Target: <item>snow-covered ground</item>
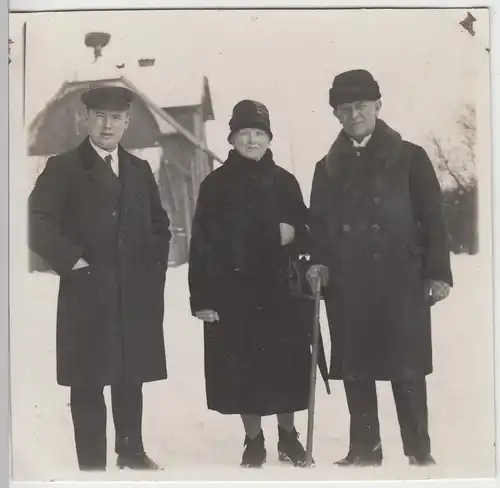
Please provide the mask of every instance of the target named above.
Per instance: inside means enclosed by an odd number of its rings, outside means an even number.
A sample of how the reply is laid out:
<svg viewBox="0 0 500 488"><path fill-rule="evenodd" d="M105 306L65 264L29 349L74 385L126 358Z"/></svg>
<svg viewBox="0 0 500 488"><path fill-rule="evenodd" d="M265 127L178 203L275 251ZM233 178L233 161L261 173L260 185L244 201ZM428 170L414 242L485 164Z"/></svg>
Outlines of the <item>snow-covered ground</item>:
<svg viewBox="0 0 500 488"><path fill-rule="evenodd" d="M13 453L14 475L15 481L36 480L189 480L322 480L454 478L494 476L493 333L491 318L491 291L477 286L477 277L485 272L478 257L453 257L456 286L448 300L436 306L433 311L435 372L428 379L430 424L433 452L438 464L430 468L409 467L403 455L394 405L389 384L379 383L379 406L385 461L382 468L335 469L331 461L346 455L349 420L342 383L331 382L332 394L328 397L320 379L317 390L314 455L317 466L313 469L301 469L280 465L276 453L277 431L275 417L263 420L268 452L268 464L261 470L243 470L238 467L243 446L243 430L238 416L224 416L207 410L205 401L201 323L191 317L188 304L187 266L168 270L165 324L169 380L144 385L144 446L151 457L166 468L163 472L150 474L130 471L120 472L114 466L112 417L108 408L108 472L100 475L82 474L77 471L69 403L69 389L57 385L55 377L55 316L58 278L53 275L31 274L22 279L24 310L17 312L11 333ZM297 426L305 443L308 413L302 412L297 415ZM325 330L326 321L323 315L322 326Z"/></svg>

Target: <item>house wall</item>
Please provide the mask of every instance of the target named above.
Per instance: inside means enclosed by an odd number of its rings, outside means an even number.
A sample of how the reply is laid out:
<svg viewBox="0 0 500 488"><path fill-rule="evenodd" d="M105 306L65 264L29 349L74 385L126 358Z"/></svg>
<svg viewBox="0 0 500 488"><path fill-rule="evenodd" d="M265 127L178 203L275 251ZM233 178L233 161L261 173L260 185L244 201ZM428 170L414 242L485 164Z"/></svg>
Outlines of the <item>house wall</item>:
<svg viewBox="0 0 500 488"><path fill-rule="evenodd" d="M185 107L168 107L162 108L170 115L180 124L186 129L195 135L194 128L193 114L196 110L196 106L189 106Z"/></svg>
<svg viewBox="0 0 500 488"><path fill-rule="evenodd" d="M159 171L159 191L164 205L168 210L172 225L171 260L173 264L179 265L188 261L188 246L191 230L191 224L194 213L194 206L192 193L191 161L195 154L195 147L181 135L176 134L165 137L162 141L162 161Z"/></svg>
<svg viewBox="0 0 500 488"><path fill-rule="evenodd" d="M163 156L159 174L159 180L160 194L169 213L172 223L173 234L172 245L173 249L172 260L179 265L185 263L188 259L192 220L194 215L200 184L211 170L209 158L205 152L195 147L181 135L175 134L162 139ZM192 130L198 137L204 133L201 110L191 111L190 117ZM183 114L188 119L187 114Z"/></svg>

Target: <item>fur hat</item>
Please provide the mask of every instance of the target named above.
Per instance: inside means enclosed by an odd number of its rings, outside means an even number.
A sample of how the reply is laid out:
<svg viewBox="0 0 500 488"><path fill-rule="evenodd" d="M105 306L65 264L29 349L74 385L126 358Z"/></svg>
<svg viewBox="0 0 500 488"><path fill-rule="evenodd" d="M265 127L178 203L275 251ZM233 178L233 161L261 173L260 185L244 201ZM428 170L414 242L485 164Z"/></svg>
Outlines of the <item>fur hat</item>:
<svg viewBox="0 0 500 488"><path fill-rule="evenodd" d="M378 84L370 73L367 70L359 69L344 72L336 76L329 91L329 103L334 108L343 103L349 103L355 101L365 100L372 101L379 100L381 96Z"/></svg>

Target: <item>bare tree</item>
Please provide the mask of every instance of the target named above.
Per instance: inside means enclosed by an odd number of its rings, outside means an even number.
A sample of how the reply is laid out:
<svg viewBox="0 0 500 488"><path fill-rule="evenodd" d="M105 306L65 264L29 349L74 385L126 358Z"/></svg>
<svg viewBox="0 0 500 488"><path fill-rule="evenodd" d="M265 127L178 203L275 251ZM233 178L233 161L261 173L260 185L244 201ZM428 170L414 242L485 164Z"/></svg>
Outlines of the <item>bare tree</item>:
<svg viewBox="0 0 500 488"><path fill-rule="evenodd" d="M445 142L442 138L438 138L435 134L430 134L429 139L435 156L434 161L438 174L451 177L454 184L460 190L465 191L472 186L476 186L477 181L476 170L476 155L475 151L476 143L476 112L474 106L469 103L463 106L462 112L457 121L460 132L460 138L451 143L449 141Z"/></svg>
<svg viewBox="0 0 500 488"><path fill-rule="evenodd" d="M454 252L467 252L474 255L478 251L477 214L477 186L476 163L476 112L474 106L466 104L457 120L460 136L453 141L455 143L445 142L432 133L429 137L434 155L434 163L438 174L443 185L444 209L450 242Z"/></svg>
<svg viewBox="0 0 500 488"><path fill-rule="evenodd" d="M457 187L465 192L467 185L467 181L461 174L461 172L454 166L454 162L448 151L444 147L443 142L433 134L429 136L436 156L435 166L439 173L443 173L450 176L454 180Z"/></svg>
<svg viewBox="0 0 500 488"><path fill-rule="evenodd" d="M476 118L476 111L474 105L466 104L463 111L458 123L461 128L463 132L462 138L464 143L468 150L471 164L472 164L474 171L474 179L476 178L475 169L476 160L475 153L475 148L477 139Z"/></svg>

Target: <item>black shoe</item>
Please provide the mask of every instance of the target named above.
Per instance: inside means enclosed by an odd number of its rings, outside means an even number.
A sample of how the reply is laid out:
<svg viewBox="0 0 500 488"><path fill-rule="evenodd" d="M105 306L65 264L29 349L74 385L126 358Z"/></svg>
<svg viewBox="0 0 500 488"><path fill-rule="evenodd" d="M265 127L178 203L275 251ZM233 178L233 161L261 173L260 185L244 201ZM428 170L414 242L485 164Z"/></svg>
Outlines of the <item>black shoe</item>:
<svg viewBox="0 0 500 488"><path fill-rule="evenodd" d="M433 457L429 454L425 454L425 455L412 456L408 456L410 465L421 466L427 466L436 464L436 462Z"/></svg>
<svg viewBox="0 0 500 488"><path fill-rule="evenodd" d="M245 468L256 467L260 467L266 462L267 454L264 443L265 441L262 429L257 436L253 439L252 439L246 435L244 442L245 449L242 456L242 460L240 466Z"/></svg>
<svg viewBox="0 0 500 488"><path fill-rule="evenodd" d="M334 462L335 465L343 467L378 467L382 465L382 459L379 453L377 456L363 456L348 454L346 457L338 461Z"/></svg>
<svg viewBox="0 0 500 488"><path fill-rule="evenodd" d="M128 455L120 454L117 459L117 465L119 469L129 468L136 470L164 470L158 465L144 453L138 453L133 455Z"/></svg>
<svg viewBox="0 0 500 488"><path fill-rule="evenodd" d="M307 465L307 456L304 447L298 439L299 435L295 428L290 432L278 425L279 442L278 440L278 450L279 460L282 462L289 462L296 466L303 467ZM314 460L312 462L314 465Z"/></svg>

